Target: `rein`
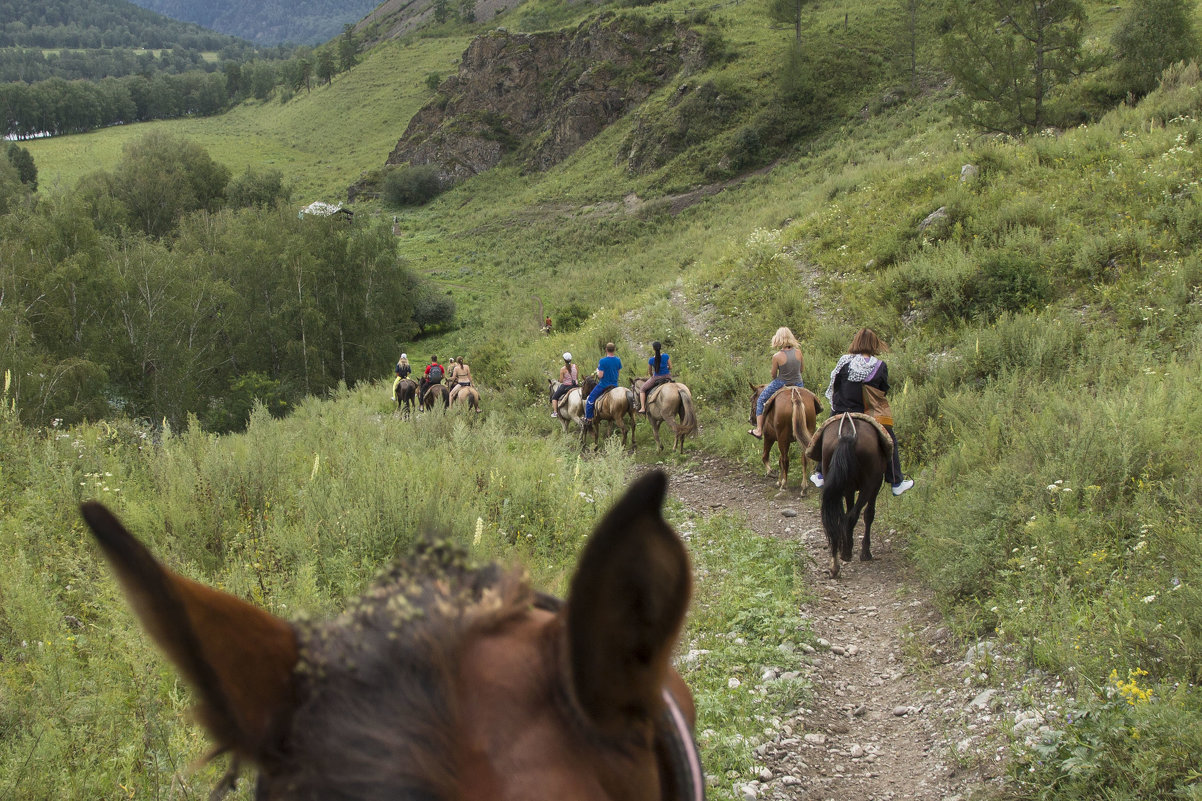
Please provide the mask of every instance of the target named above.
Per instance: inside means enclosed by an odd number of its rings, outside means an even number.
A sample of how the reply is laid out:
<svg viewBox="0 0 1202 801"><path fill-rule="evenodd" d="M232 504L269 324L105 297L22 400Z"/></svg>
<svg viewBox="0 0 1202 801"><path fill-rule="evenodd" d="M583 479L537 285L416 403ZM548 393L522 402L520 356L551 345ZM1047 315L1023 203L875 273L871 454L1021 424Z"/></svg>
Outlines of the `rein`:
<svg viewBox="0 0 1202 801"><path fill-rule="evenodd" d="M676 791L668 795L666 784L661 778L661 785L665 787L662 801L705 801L705 780L699 750L685 717L676 700L667 689L663 687L661 694L665 707L656 721L655 730L656 750L665 764L661 766L671 778L671 785ZM535 597L534 606L545 611L558 612L563 606L563 600L546 593L538 592Z"/></svg>

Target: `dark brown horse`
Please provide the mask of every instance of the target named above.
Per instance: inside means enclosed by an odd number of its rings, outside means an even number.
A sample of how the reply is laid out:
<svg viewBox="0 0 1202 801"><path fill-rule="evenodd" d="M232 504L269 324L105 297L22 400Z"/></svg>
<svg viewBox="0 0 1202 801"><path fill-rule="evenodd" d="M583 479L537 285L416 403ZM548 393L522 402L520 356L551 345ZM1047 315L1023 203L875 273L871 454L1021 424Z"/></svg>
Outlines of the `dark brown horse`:
<svg viewBox="0 0 1202 801"><path fill-rule="evenodd" d="M823 485L821 495L821 515L831 552L830 576L838 577L840 561L850 561L853 553L853 531L859 516L863 513L865 528L860 551L860 561L871 561L871 527L875 517L875 505L889 458L877 429L869 421L844 414L826 423L821 436Z"/></svg>
<svg viewBox="0 0 1202 801"><path fill-rule="evenodd" d="M417 389L418 385L416 381L406 378L395 383L394 394L398 407L398 411L403 411L406 417L412 414Z"/></svg>
<svg viewBox="0 0 1202 801"><path fill-rule="evenodd" d="M684 439L688 435L696 432L698 426L691 393L687 386L681 382L671 381L653 388L647 399L647 414L658 450L663 451L663 446L658 433L661 425L666 422L675 436L673 449L683 454ZM631 381L634 391L639 393L641 385L647 380L638 378Z"/></svg>
<svg viewBox="0 0 1202 801"><path fill-rule="evenodd" d="M433 410L438 401L441 400L444 412L449 405L449 390L444 384L436 383L428 386L420 399L420 408L424 411L429 411Z"/></svg>
<svg viewBox="0 0 1202 801"><path fill-rule="evenodd" d="M802 387L786 387L770 400L771 406L765 406L762 459L766 474L770 472L769 457L773 444L777 444L780 472L779 489L785 489L787 482L790 463L790 444L795 441L799 443L803 462L803 476L808 474L808 459L806 452L816 428L817 415L823 410L817 398L811 391ZM749 384L752 390L750 423L756 424L756 401L766 385ZM808 486L803 477L800 494L805 495Z"/></svg>
<svg viewBox="0 0 1202 801"><path fill-rule="evenodd" d="M641 477L603 518L583 551L565 603L533 591L520 570L468 566L463 552L445 543L426 543L407 564L397 564L344 613L332 621L289 623L241 600L165 569L100 503L86 502L81 509L143 625L196 690L199 717L221 751L232 752L232 766L217 791L232 787L240 759L258 765L257 799L414 799L450 801L702 801L705 787L691 732L694 710L690 692L670 663L691 592L687 551L660 513L667 481L661 472Z"/></svg>

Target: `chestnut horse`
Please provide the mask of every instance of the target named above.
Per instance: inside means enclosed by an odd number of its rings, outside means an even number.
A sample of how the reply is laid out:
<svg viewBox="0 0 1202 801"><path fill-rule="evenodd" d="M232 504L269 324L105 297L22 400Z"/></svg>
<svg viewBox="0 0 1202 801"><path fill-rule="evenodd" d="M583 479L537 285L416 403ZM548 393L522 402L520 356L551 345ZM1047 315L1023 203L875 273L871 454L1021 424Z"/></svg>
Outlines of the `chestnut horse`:
<svg viewBox="0 0 1202 801"><path fill-rule="evenodd" d="M230 751L232 765L213 796L234 786L241 760L258 767L257 799L440 799L444 801L703 801L704 782L692 734L694 708L689 689L670 664L690 595L690 568L684 545L661 515L667 477L654 471L637 480L600 522L581 555L566 603L533 591L520 570L468 566L464 553L447 543L426 542L407 563L395 565L341 615L327 622L286 622L236 597L182 577L165 568L100 502L86 502L80 507L143 626L192 685L198 697L198 716L217 745L214 753Z"/></svg>
<svg viewBox="0 0 1202 801"><path fill-rule="evenodd" d="M395 387L394 394L398 407L398 411L403 411L405 416L409 416L412 414L414 402L418 385L416 381L406 378L397 382Z"/></svg>
<svg viewBox="0 0 1202 801"><path fill-rule="evenodd" d="M816 396L809 390L802 387L786 387L770 400L771 406L765 406L762 459L766 475L770 472L769 457L773 443L777 444L779 460L780 476L778 488L782 490L786 487L790 462L789 450L792 442L797 441L800 447L803 464L803 476L809 473L809 462L806 452L816 429L817 416L823 409ZM756 420L755 407L760 394L766 385L757 386L749 383L752 390L750 423L755 426ZM803 477L800 494L805 495L808 486Z"/></svg>
<svg viewBox="0 0 1202 801"><path fill-rule="evenodd" d="M697 431L697 421L693 405L691 392L686 385L680 382L672 381L653 388L647 400L647 414L658 450L663 451L663 446L659 436L659 428L662 423L667 423L675 437L673 449L683 454L683 444L686 436ZM635 392L639 392L642 385L647 379L638 378L631 381Z"/></svg>
<svg viewBox="0 0 1202 801"><path fill-rule="evenodd" d="M823 485L821 493L821 517L831 551L830 576L837 579L841 561L851 561L854 542L853 533L862 510L865 526L860 553L861 561L871 561L871 526L875 517L875 505L889 459L880 435L872 423L844 414L826 424L821 437Z"/></svg>

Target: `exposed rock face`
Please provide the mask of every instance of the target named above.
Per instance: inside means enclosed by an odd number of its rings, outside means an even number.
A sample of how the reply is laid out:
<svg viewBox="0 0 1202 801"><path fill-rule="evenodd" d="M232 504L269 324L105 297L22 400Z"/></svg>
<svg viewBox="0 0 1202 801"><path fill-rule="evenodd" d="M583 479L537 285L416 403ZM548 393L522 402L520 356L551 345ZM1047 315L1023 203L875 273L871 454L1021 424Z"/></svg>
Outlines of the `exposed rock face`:
<svg viewBox="0 0 1202 801"><path fill-rule="evenodd" d="M462 57L459 72L442 83L437 98L415 115L388 159L387 164L436 164L446 185L493 168L509 153L517 153L528 170L543 170L557 164L683 69L701 65L700 37L684 26L607 13L570 32L519 34L498 30L475 39Z"/></svg>

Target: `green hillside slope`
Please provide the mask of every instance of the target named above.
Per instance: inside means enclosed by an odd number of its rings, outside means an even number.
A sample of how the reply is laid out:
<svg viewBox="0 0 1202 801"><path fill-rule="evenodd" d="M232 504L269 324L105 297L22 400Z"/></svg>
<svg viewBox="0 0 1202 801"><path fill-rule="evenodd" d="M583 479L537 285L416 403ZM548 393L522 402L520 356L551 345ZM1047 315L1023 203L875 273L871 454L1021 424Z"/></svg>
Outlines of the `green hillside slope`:
<svg viewBox="0 0 1202 801"><path fill-rule="evenodd" d="M448 72L467 41L458 39L423 39L408 43L391 42L374 49L350 74L297 95L287 103L250 101L217 118L162 121L109 128L86 135L28 141L25 146L33 153L43 185L70 188L83 176L96 169L110 169L117 163L124 145L152 131L168 131L196 140L236 174L248 167L280 170L299 200L344 200L346 188L364 171L378 167L395 144L396 132L432 94L423 80L431 72Z"/></svg>

